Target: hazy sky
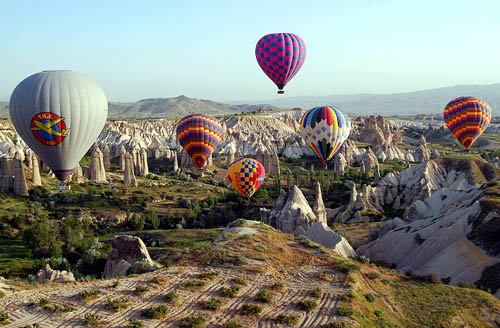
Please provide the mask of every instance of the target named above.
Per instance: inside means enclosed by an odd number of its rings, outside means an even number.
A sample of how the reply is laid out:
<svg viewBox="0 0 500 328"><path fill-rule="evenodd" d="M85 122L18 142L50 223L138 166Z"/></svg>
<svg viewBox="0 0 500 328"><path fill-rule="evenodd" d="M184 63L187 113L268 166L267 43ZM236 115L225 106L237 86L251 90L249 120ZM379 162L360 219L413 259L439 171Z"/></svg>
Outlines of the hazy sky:
<svg viewBox="0 0 500 328"><path fill-rule="evenodd" d="M226 101L237 100L263 100L277 97L275 86L260 69L254 55L255 46L260 37L268 33L287 32L298 34L307 44L307 58L301 70L286 88L286 96L304 96L361 93L394 93L463 84L487 84L500 82L500 1L450 1L428 0L372 1L367 0L323 1L208 1L123 1L102 0L96 1L0 0L0 99L8 97L19 82L29 75L48 69L70 69L91 77L100 84L111 101L134 101L144 98L177 96L181 94L191 97Z"/></svg>

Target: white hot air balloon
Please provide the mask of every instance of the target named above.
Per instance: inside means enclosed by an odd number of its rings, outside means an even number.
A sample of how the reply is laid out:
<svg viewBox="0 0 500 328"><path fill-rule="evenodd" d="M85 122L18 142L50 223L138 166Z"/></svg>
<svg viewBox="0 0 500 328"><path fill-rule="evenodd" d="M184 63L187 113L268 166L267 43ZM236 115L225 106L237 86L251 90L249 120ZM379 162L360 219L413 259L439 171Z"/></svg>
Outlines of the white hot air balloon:
<svg viewBox="0 0 500 328"><path fill-rule="evenodd" d="M51 169L59 180L63 181L67 179L80 160L96 140L103 128L107 118L108 106L107 99L102 89L92 80L76 72L62 70L60 71L44 71L30 76L21 82L15 89L12 94L9 105L11 119L17 132L26 143Z"/></svg>

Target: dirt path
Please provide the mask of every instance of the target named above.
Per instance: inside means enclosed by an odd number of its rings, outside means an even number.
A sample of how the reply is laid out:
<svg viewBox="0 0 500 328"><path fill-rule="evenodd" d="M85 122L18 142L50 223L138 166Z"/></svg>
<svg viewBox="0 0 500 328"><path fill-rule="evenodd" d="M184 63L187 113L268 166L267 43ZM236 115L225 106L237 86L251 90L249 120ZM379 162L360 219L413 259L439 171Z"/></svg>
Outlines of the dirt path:
<svg viewBox="0 0 500 328"><path fill-rule="evenodd" d="M155 272L119 279L120 285L115 288L111 287L115 280L98 280L87 282L45 285L39 288L18 292L0 299L0 308L9 314L10 323L2 327L24 327L37 323L44 328L67 328L83 326L82 319L88 314L98 314L106 323L102 327L126 327L130 318L137 318L147 327L175 327L178 321L184 317L192 314L201 315L208 319L206 327L220 327L225 322L231 319L245 324L249 327L280 327L275 318L281 314L296 316L298 320L296 327L319 327L335 319L335 309L340 295L348 292L343 286L344 275L332 273L333 282L328 282L317 278L318 273L325 271L320 267L308 266L296 271L285 273L251 274L225 269L216 269L220 274L211 280L207 280L204 286L198 289L186 288L182 284L197 278L199 274L207 269L195 267L175 267L159 270ZM163 304L163 295L175 289L179 297L178 305L168 305L170 311L166 318L159 320L141 318L141 311L152 306ZM318 306L309 312L299 310L295 304L308 296L309 291L319 287L323 292L321 298L316 299ZM233 298L221 297L220 287L231 285L235 277L244 277L250 283L246 286L241 286L238 295ZM281 282L285 288L279 291L272 291L274 298L270 304L257 303L254 296L261 290L267 288L277 282ZM112 299L126 296L129 300L129 307L119 312L112 312L103 307L108 297ZM42 298L62 308L64 304L72 304L74 311L65 313L61 310L51 311L44 309L37 305L26 306L30 303L38 304ZM262 313L255 317L240 316L240 308L247 303L262 305ZM199 301L217 298L223 300L223 306L216 312L200 309ZM97 289L101 292L96 299L85 302L78 299L78 292ZM137 285L149 286L150 290L142 295L135 295L134 290ZM150 281L155 277L166 277L166 282L159 284Z"/></svg>

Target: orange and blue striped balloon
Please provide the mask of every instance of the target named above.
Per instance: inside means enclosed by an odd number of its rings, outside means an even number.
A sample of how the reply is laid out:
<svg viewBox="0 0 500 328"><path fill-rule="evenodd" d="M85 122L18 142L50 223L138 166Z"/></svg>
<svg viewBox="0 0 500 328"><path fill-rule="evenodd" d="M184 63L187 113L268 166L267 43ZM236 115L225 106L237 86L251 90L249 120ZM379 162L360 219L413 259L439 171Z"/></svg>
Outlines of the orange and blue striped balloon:
<svg viewBox="0 0 500 328"><path fill-rule="evenodd" d="M194 161L198 168L202 169L210 156L222 140L223 133L221 124L217 119L210 115L200 114L192 114L181 119L176 128L177 138L181 145Z"/></svg>
<svg viewBox="0 0 500 328"><path fill-rule="evenodd" d="M242 158L232 163L228 169L228 179L233 187L240 195L246 199L249 199L261 186L265 178L265 170L262 164L257 160L246 158Z"/></svg>
<svg viewBox="0 0 500 328"><path fill-rule="evenodd" d="M337 108L326 106L309 109L302 117L300 124L303 138L315 153L321 160L324 165L327 160L331 159L348 137L351 129L351 123L349 117Z"/></svg>
<svg viewBox="0 0 500 328"><path fill-rule="evenodd" d="M444 120L446 125L460 143L467 149L473 144L478 137L482 134L489 124L491 119L491 107L484 101L475 97L468 96L454 99L448 103L444 110Z"/></svg>

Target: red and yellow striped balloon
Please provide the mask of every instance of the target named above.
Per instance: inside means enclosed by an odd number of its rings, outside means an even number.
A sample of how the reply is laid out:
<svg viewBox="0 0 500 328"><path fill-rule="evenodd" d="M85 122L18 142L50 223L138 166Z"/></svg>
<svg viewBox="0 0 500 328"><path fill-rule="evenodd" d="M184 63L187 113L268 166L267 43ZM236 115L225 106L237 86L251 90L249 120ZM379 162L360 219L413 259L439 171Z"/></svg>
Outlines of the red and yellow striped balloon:
<svg viewBox="0 0 500 328"><path fill-rule="evenodd" d="M190 156L196 164L198 168L202 169L207 161L222 139L222 125L217 119L212 116L203 114L193 114L185 117L178 123L176 131L178 141L184 149Z"/></svg>
<svg viewBox="0 0 500 328"><path fill-rule="evenodd" d="M460 143L467 149L473 144L478 137L482 134L489 124L491 119L491 107L484 101L475 97L466 96L454 99L448 103L444 110L444 120L447 126Z"/></svg>

